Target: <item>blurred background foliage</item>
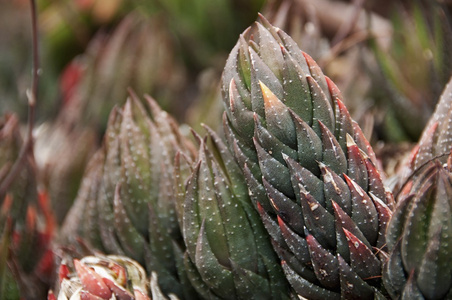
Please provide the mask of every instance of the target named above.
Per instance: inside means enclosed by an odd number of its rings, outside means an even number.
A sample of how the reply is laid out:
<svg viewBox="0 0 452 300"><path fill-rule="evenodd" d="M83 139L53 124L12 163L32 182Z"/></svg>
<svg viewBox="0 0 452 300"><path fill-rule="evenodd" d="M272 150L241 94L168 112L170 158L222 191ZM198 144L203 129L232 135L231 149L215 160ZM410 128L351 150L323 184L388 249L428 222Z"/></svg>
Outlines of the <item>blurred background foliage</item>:
<svg viewBox="0 0 452 300"><path fill-rule="evenodd" d="M36 129L36 163L44 186L50 190L51 200L62 196L70 204L75 195L86 162L98 146L104 132L108 115L113 106L124 103L131 87L138 95L149 94L180 122L199 130L201 122L218 129L221 124L222 103L218 99L218 83L228 54L242 31L256 19L259 12L294 38L301 48L319 62L325 73L335 81L343 93L348 108L374 146L390 176L408 145L417 141L452 70L451 2L444 0L389 1L365 0L198 0L194 1L164 0L38 0L41 60L41 77L38 106L38 125ZM0 113L15 112L24 125L27 117L26 92L31 80L31 26L28 0L2 1L0 5ZM71 182L70 188L58 191L65 180ZM54 167L63 156L65 161L72 162Z"/></svg>

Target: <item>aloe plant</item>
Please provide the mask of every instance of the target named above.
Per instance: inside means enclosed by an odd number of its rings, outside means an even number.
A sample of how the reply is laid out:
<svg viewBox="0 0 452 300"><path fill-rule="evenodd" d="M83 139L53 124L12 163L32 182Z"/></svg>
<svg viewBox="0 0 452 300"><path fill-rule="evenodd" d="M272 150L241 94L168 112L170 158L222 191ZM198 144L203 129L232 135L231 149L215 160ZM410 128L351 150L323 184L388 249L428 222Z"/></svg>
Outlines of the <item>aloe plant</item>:
<svg viewBox="0 0 452 300"><path fill-rule="evenodd" d="M452 294L451 277L452 265L450 261L450 256L452 252L451 243L451 196L452 186L451 165L444 167L438 160L427 163L416 175L416 179L410 180L406 189L399 197L398 204L393 217L388 226L387 241L388 247L391 251L389 259L385 266L383 278L387 289L393 299L448 299Z"/></svg>
<svg viewBox="0 0 452 300"><path fill-rule="evenodd" d="M446 88L435 113L399 178L396 202L385 184L385 174L379 169L379 161L359 126L350 116L338 87L322 71L315 61L285 33L260 16L257 22L243 32L228 58L220 82L224 108L222 134L204 126L205 137L180 125L149 96L139 99L130 88L125 104L114 107L109 116L101 146L88 163L82 185L62 227L58 228L49 204L64 201L50 192L51 200L42 189L51 181L67 189L68 184L44 176L43 150L52 145L40 135L31 135L37 92L38 64L35 64L32 91L29 95L30 119L25 147L21 138L17 119L8 115L0 126L0 298L25 298L42 297L50 281L55 279L55 292L48 293L48 299L295 299L449 299L452 294L452 265L449 258L452 253L451 195L452 191L451 116L452 83ZM106 111L97 99L116 98L123 102L127 85L145 86L157 80L168 87L165 92L171 93L185 85L172 85L171 78L181 76L166 59L165 45L148 43L148 38L167 39L149 35L149 19L127 17L108 39L92 44L95 63L87 70L69 70L66 80L75 74L74 86L64 81L63 110L59 122L70 128L85 118L99 120ZM236 4L224 2L188 4L175 1L158 3L159 16L184 16L172 29L181 38L181 45L187 45L186 37L210 36L218 24L195 23L184 13L193 10L198 17L205 9L226 7L225 15L231 14ZM203 56L213 59L208 45L195 42L195 61ZM156 58L169 72L168 77L157 75L151 68ZM72 163L55 156L59 168ZM21 167L14 178L9 176L15 163ZM57 140L77 142L75 138L67 136ZM161 51L162 56L150 56L149 51ZM132 5L148 9L146 2ZM60 263L59 273L55 271L55 261ZM38 32L33 22L34 42Z"/></svg>
<svg viewBox="0 0 452 300"><path fill-rule="evenodd" d="M451 274L452 266L449 258L452 252L451 244L452 240L451 224L452 162L450 133L452 106L452 80L446 87L430 120L418 144L414 149L408 164L402 187L397 197L397 205L387 231L387 244L390 251L389 259L384 268L383 277L386 288L393 298L410 299L446 299L452 296Z"/></svg>
<svg viewBox="0 0 452 300"><path fill-rule="evenodd" d="M339 91L332 81L323 75L320 69L310 56L302 52L289 36L270 25L262 16L259 21L245 31L232 51L227 62L223 76L223 98L226 110L224 121L225 135L237 161L245 174L250 194L273 241L274 248L278 252L288 279L299 295L311 299L328 299L361 297L365 298L384 297L379 291L380 287L381 262L379 256L385 245L384 233L391 214L392 195L386 191L376 164L375 154L356 123L352 121L344 105Z"/></svg>
<svg viewBox="0 0 452 300"><path fill-rule="evenodd" d="M147 108L141 104L133 93L123 108L116 108L111 112L103 147L94 156L89 164L79 193L62 229L62 236L66 242L74 243L79 236L96 249L112 254L125 255L144 265L149 272L154 271L159 274L159 284L164 292L170 290L180 296L191 292L184 289L176 264L185 249L176 217L175 203L176 191L172 185L173 161L176 152L180 151L188 157L192 155L188 141L181 136L174 120L158 107L153 99L146 97ZM150 115L146 110L150 108Z"/></svg>
<svg viewBox="0 0 452 300"><path fill-rule="evenodd" d="M0 299L14 299L20 296L28 298L35 297L43 297L50 283L53 264L53 256L51 250L51 240L54 234L55 224L48 197L45 191L38 192L36 176L33 157L30 153L26 154L18 173L14 176L10 177L15 162L18 158L23 142L20 132L18 118L14 115L5 115L0 122L0 181L2 188L9 182L5 194L0 195Z"/></svg>
<svg viewBox="0 0 452 300"><path fill-rule="evenodd" d="M276 255L273 251L268 237L257 213L253 208L248 196L243 176L228 150L218 137L210 129L210 136L213 141L212 151L208 150L205 139L198 138L200 145L197 159L191 175L187 180L185 192L181 194L179 201L183 201L182 224L184 239L187 250L184 262L190 281L201 296L206 299L288 299L290 290Z"/></svg>
<svg viewBox="0 0 452 300"><path fill-rule="evenodd" d="M74 258L73 265L74 272L70 272L68 265L63 262L60 267L60 289L58 292L58 299L84 299L88 297L96 299L111 299L112 297L123 300L130 299L151 299L149 296L149 283L147 279L146 273L142 266L129 258L125 257L112 255L108 256L97 255L99 256L88 256L84 257L80 260ZM47 298L50 300L56 298L52 291Z"/></svg>
<svg viewBox="0 0 452 300"><path fill-rule="evenodd" d="M61 87L64 100L59 118L70 124L86 123L104 132L111 109L116 105L123 105L128 95L127 89L131 88L138 94L151 94L158 99L159 103L175 115L181 116L180 106L167 106L168 101L177 99L186 83L185 77L186 71L174 52L174 43L170 39L168 30L161 26L161 21L157 18L146 18L137 12L132 12L125 17L109 35L99 32L92 40L82 55L73 59L71 63L67 66L61 78Z"/></svg>

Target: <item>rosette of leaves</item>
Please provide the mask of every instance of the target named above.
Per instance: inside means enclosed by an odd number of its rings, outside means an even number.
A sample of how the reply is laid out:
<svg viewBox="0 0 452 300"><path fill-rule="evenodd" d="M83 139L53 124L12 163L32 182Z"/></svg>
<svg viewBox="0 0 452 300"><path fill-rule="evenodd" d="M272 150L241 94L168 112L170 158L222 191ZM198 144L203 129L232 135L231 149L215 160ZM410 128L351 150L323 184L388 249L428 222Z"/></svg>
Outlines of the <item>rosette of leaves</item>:
<svg viewBox="0 0 452 300"><path fill-rule="evenodd" d="M173 52L173 44L166 29L161 24L159 18L149 18L135 12L127 15L110 34L100 33L93 38L83 55L74 59L63 74L62 81L63 104L62 119L71 124L82 121L104 130L111 110L116 105L122 105L127 97L127 89L131 88L139 94L151 94L159 100L159 104L176 116L181 115L182 104L178 105L168 102L180 96L181 89L185 84L185 70ZM70 84L64 82L72 79L74 81Z"/></svg>
<svg viewBox="0 0 452 300"><path fill-rule="evenodd" d="M227 148L213 132L209 130L212 141L212 152L208 150L205 139L198 138L200 144L198 156L191 175L184 185L182 181L180 186L185 187L180 195L180 199L183 203L179 205L184 239L187 249L184 263L189 280L199 294L204 299L288 299L290 290L277 257L272 248L268 234L265 230L257 212L253 208L247 193L247 189L241 172Z"/></svg>
<svg viewBox="0 0 452 300"><path fill-rule="evenodd" d="M7 299L44 297L51 280L52 266L52 253L50 249L50 242L53 235L54 225L53 217L49 209L49 201L45 193L37 191L36 177L32 152L26 152L21 161L20 155L23 145L22 137L19 131L19 123L16 115L5 115L0 122L0 186L4 189L6 183L6 193L0 196L0 299ZM19 166L17 172L13 171L15 164Z"/></svg>
<svg viewBox="0 0 452 300"><path fill-rule="evenodd" d="M437 159L430 161L417 172L414 178L407 182L403 191L398 198L398 203L392 219L388 225L387 240L388 247L391 251L383 273L383 279L387 290L393 299L449 299L452 295L452 263L450 259L452 252L452 179L451 166L452 156L449 156L448 162L445 166Z"/></svg>
<svg viewBox="0 0 452 300"><path fill-rule="evenodd" d="M182 274L178 273L176 262L182 259L184 248L176 216L175 205L175 192L172 182L174 156L176 152L184 153L187 158L191 157L190 145L180 134L175 121L150 98L146 97L146 108L136 97L132 95L123 108L115 108L110 116L103 146L95 155L89 164L75 203L64 223L61 236L63 244L73 244L75 238L80 237L94 248L109 254L115 254L127 256L145 266L148 272L155 271L159 277L159 284L164 292L170 291L181 297L190 292L184 288Z"/></svg>
<svg viewBox="0 0 452 300"><path fill-rule="evenodd" d="M224 121L225 135L236 159L244 172L251 197L272 239L274 248L282 261L287 278L299 295L311 299L328 299L351 298L370 299L383 297L379 291L381 284L381 266L380 253L384 250L386 225L391 215L392 195L385 191L373 151L356 123L351 119L338 90L332 81L323 75L320 69L310 56L302 52L288 35L271 25L263 17L243 33L230 55L223 74L223 98L226 110Z"/></svg>
<svg viewBox="0 0 452 300"><path fill-rule="evenodd" d="M31 203L27 205L27 209L23 220L11 218L11 213L14 206L14 200L11 196L6 196L0 212L0 299L16 299L23 298L27 299L38 298L44 298L47 290L52 281L54 265L53 260L53 252L51 248L52 239L54 235L55 223L49 205L49 200L45 194L40 194L37 203Z"/></svg>
<svg viewBox="0 0 452 300"><path fill-rule="evenodd" d="M59 286L58 299L115 299L122 300L141 299L139 300L151 299L149 291L149 283L145 271L141 265L127 257L112 255L106 256L99 255L95 256L86 256L79 260L74 258L73 263L73 268L76 272L70 272L69 266L65 263L61 263L59 275ZM49 300L56 299L54 293L50 292L48 298ZM160 300L166 298L156 298Z"/></svg>
<svg viewBox="0 0 452 300"><path fill-rule="evenodd" d="M452 286L451 282L452 266L450 259L452 252L452 220L451 216L452 202L452 154L451 132L452 116L452 79L445 89L419 143L414 149L404 175L405 181L397 197L397 206L388 227L386 237L388 248L391 252L388 261L385 265L383 276L385 287L393 298L410 299L449 299L452 295Z"/></svg>

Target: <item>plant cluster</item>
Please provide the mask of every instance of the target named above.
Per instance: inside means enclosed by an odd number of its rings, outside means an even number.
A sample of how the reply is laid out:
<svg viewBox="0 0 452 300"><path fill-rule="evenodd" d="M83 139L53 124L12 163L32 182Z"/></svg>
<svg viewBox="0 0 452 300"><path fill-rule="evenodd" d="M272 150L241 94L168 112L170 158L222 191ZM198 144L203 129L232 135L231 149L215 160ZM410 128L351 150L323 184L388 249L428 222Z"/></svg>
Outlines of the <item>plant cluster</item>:
<svg viewBox="0 0 452 300"><path fill-rule="evenodd" d="M66 104L58 122L45 133L32 134L34 107L37 100L36 80L29 95L30 115L28 136L23 137L17 115L5 114L0 122L0 299L7 299L302 299L452 299L452 123L452 79L446 86L419 140L392 179L388 180L379 156L347 108L347 103L336 85L287 33L259 14L258 19L240 35L225 64L219 89L223 106L219 130L203 125L194 131L182 126L150 96L138 97L134 89L141 89L153 74L142 75L150 68L173 68L174 63L146 34L156 28L144 18L127 17L111 40L98 36L92 47L92 60L82 80L77 77L81 71L73 61L64 78ZM154 79L156 93L163 93L162 84L175 88L184 81L167 71L165 83ZM65 162L57 161L46 152L64 142ZM124 104L92 102L90 97L123 97ZM75 197L66 191L76 178L82 178ZM90 133L78 122L97 123L98 133ZM130 66L157 52L161 60L152 58L135 69ZM114 60L108 55L128 57L120 64L110 65ZM185 33L200 34L206 25L201 24ZM95 136L103 131L101 147L94 147ZM82 176L73 162L87 163ZM390 66L383 56L379 62L385 73ZM178 12L178 8L161 4L158 8ZM107 123L101 124L106 109L109 113ZM162 41L167 35L155 35L156 40ZM122 73L106 74L118 67ZM106 81L96 82L97 75ZM57 177L52 169L60 170Z"/></svg>

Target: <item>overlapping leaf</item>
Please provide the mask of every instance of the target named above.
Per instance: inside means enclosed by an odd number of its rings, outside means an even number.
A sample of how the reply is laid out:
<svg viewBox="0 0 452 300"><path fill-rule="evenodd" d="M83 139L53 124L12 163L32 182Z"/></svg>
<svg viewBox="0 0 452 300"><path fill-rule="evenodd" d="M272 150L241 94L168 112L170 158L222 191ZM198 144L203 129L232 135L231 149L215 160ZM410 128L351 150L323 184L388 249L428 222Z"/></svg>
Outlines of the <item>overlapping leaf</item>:
<svg viewBox="0 0 452 300"><path fill-rule="evenodd" d="M183 210L182 214L184 239L187 249L185 264L190 281L201 296L207 299L288 299L289 288L267 234L264 229L257 213L253 208L248 196L243 176L228 150L211 130L210 134L214 142L212 147L214 155L208 150L204 140L199 138L200 148L197 160L192 173L187 182L185 190L180 199L183 203Z"/></svg>
<svg viewBox="0 0 452 300"><path fill-rule="evenodd" d="M400 297L408 299L416 296L426 299L446 299L452 296L452 265L450 259L452 252L452 221L451 217L452 207L452 177L450 164L445 167L436 159L428 163L416 174L416 178L408 183L399 199L394 215L388 226L387 241L388 247L391 251L388 263L386 264L383 276L386 288L394 299Z"/></svg>
<svg viewBox="0 0 452 300"><path fill-rule="evenodd" d="M63 263L60 268L60 289L58 292L58 299L114 299L123 300L140 299L145 300L154 299L149 296L159 296L159 299L167 299L162 293L157 286L153 289L151 294L149 290L149 283L144 269L136 262L127 257L111 255L108 256L99 255L84 257L80 260L74 258L73 265L74 272L70 272L67 264ZM49 299L56 299L53 292L49 292ZM155 286L155 277L153 284Z"/></svg>
<svg viewBox="0 0 452 300"><path fill-rule="evenodd" d="M116 108L111 113L103 147L93 158L86 172L85 178L74 205L64 225L62 237L72 242L79 236L96 248L107 253L125 255L146 266L148 272L155 271L159 274L159 284L164 292L170 290L181 297L190 292L190 288L185 289L181 276L176 265L182 258L184 247L177 219L175 203L176 193L172 178L174 171L173 161L177 152L183 153L188 159L192 156L189 144L179 133L176 123L150 98L146 99L147 107L143 106L133 94L123 108ZM149 107L151 115L146 112Z"/></svg>
<svg viewBox="0 0 452 300"><path fill-rule="evenodd" d="M434 113L422 135L420 142L414 150L405 175L405 180L397 198L397 206L388 227L386 240L390 253L389 260L385 265L383 277L386 288L393 298L403 298L446 299L451 297L452 293L451 277L452 271L452 265L449 258L452 253L452 221L451 217L452 211L452 162L451 149L452 145L450 137L451 131L451 120L452 82L448 83Z"/></svg>
<svg viewBox="0 0 452 300"><path fill-rule="evenodd" d="M385 246L384 235L387 222L391 215L392 197L384 188L373 151L357 124L351 119L344 105L339 91L332 81L323 75L320 69L310 56L300 50L290 37L262 19L244 32L230 55L224 71L222 92L226 111L224 121L225 135L237 161L245 174L251 197L272 239L291 284L301 296L314 299L325 299L357 297L362 291L364 297L382 296L378 291L380 271L378 251ZM374 267L364 271L364 265L371 262Z"/></svg>

